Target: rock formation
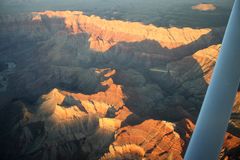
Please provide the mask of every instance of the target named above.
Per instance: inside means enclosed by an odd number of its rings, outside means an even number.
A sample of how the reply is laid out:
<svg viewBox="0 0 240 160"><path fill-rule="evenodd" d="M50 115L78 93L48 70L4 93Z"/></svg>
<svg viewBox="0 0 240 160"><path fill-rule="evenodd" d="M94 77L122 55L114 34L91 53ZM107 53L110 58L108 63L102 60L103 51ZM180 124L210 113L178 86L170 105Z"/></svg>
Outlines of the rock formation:
<svg viewBox="0 0 240 160"><path fill-rule="evenodd" d="M212 11L216 9L216 6L214 4L208 3L203 3L193 6L192 7L193 10L206 11Z"/></svg>
<svg viewBox="0 0 240 160"><path fill-rule="evenodd" d="M108 85L108 89L104 92L100 92L92 95L75 94L55 89L39 98L34 106L30 106L23 104L20 102L15 102L10 110L18 110L21 106L21 110L18 114L24 115L17 118L18 123L14 123L7 127L12 128L11 133L8 138L13 138L16 140L12 143L18 143L18 146L12 146L11 142L6 141L3 139L0 140L9 147L6 148L13 150L4 150L6 155L12 158L17 158L21 156L25 158L44 159L64 159L78 159L82 156L86 156L90 159L94 159L104 152L104 147L108 146L112 139L115 131L121 127L121 124L128 116L134 114L124 106L121 86L114 84L111 78L101 84ZM1 115L1 122L5 122L9 119L13 118L17 115ZM112 73L108 72L104 75L108 77L115 73L113 69ZM103 148L103 150L99 152L99 148ZM41 123L42 128L38 127ZM79 150L80 154L78 155Z"/></svg>
<svg viewBox="0 0 240 160"><path fill-rule="evenodd" d="M182 159L194 127L195 122L218 55L223 29L217 28L194 29L190 28L165 28L133 22L125 22L117 20L108 20L95 16L88 16L78 11L46 11L5 17L1 16L0 41L0 76L4 75L7 79L7 86L4 91L0 91L0 124L0 136L1 146L0 153L3 159L103 159ZM239 158L239 96L239 92L233 109L233 113L220 158L235 159ZM6 69L5 64L11 62L17 66L9 74L5 74ZM4 79L0 79L1 84Z"/></svg>
<svg viewBox="0 0 240 160"><path fill-rule="evenodd" d="M32 21L41 21L43 17L64 19L64 25L71 33L75 34L83 32L87 32L91 35L89 39L90 44L90 48L98 51L103 52L120 42L139 42L145 40L153 40L158 42L162 46L160 47L171 49L186 45L198 39L202 36L205 35L211 31L211 29L199 29L195 30L190 28L182 28L184 29L176 28L158 28L152 25L147 26L140 23L134 22L124 22L116 20L106 20L96 16L85 16L82 12L72 11L59 11L55 12L51 11L44 12L34 12Z"/></svg>
<svg viewBox="0 0 240 160"><path fill-rule="evenodd" d="M119 156L122 154L125 154L125 150L129 151L133 150L138 150L137 154L136 152L131 152L134 156L138 155L139 159L144 159L142 158L151 159L166 159L171 156L174 159L182 159L181 153L183 152L183 147L184 143L182 139L180 138L179 134L174 131L174 124L162 121L151 120L147 120L142 123L138 125L134 126L130 126L122 128L116 133L114 142L109 149L110 153L106 154L103 159L108 159L110 156L113 160L118 158L123 159L125 158ZM125 159L129 159L134 158L129 156Z"/></svg>

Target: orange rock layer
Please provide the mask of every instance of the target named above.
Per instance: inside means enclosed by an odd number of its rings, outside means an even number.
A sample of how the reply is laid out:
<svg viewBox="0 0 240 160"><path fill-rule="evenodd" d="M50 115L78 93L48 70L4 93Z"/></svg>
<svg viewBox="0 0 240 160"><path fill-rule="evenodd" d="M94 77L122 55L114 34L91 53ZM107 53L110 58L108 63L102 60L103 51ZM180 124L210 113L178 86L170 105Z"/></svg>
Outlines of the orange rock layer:
<svg viewBox="0 0 240 160"><path fill-rule="evenodd" d="M192 7L193 10L208 11L212 11L216 9L216 6L214 4L208 3L203 3L193 6Z"/></svg>
<svg viewBox="0 0 240 160"><path fill-rule="evenodd" d="M160 47L171 49L186 45L198 39L202 36L207 34L212 30L207 28L205 29L179 28L174 27L170 28L156 27L152 25L145 25L138 22L125 22L118 20L106 20L96 16L85 16L82 12L76 11L47 11L43 12L33 12L33 21L41 21L42 17L46 16L49 18L57 18L64 19L65 26L71 33L75 34L85 32L90 35L89 40L91 49L101 52L105 52L113 46L120 42L139 42L145 40L153 40L158 42L162 46Z"/></svg>

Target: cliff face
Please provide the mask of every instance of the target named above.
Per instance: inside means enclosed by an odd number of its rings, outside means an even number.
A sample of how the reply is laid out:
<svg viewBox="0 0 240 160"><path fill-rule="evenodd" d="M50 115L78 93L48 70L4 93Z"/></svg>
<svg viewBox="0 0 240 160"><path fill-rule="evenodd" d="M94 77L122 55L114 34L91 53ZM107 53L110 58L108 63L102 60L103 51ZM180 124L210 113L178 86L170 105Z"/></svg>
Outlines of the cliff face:
<svg viewBox="0 0 240 160"><path fill-rule="evenodd" d="M1 149L0 153L4 159L104 159L164 159L168 158L182 159L190 137L193 131L195 122L221 46L219 43L223 34L223 29L162 28L135 22L125 22L114 20L107 20L94 16L87 16L77 11L47 11L45 12L35 12L29 15L1 17L0 40L0 85L0 102L1 110L0 121L1 125L0 132ZM220 158L239 158L239 98L239 92L233 109L233 114L223 148Z"/></svg>
<svg viewBox="0 0 240 160"><path fill-rule="evenodd" d="M30 15L20 15L16 17L2 17L0 21L3 25L7 23L9 27L3 28L1 29L5 31L15 30L19 30L20 25L25 25L20 32L29 32L30 36L40 36L39 33L42 33L41 37L47 36L50 33L55 33L59 31L67 31L72 34L88 33L89 37L88 40L90 48L91 49L98 52L105 52L114 46L122 42L133 43L145 41L145 40L157 42L160 48L168 50L182 47L193 43L201 38L198 45L202 45L205 43L211 43L214 38L215 30L208 28L202 29L182 28L178 28L174 27L170 28L156 27L152 25L145 25L138 22L125 22L117 20L106 20L96 16L85 16L82 12L78 11L46 11L44 12L34 12Z"/></svg>
<svg viewBox="0 0 240 160"><path fill-rule="evenodd" d="M14 115L7 115L16 117L19 122L11 124L14 126L6 124L6 128L8 127L12 128L10 138L14 138L13 144L11 142L1 139L8 148L5 152L13 159L24 153L24 158L39 159L78 159L82 156L86 156L90 159L94 159L100 155L105 151L104 147L109 145L111 142L115 131L120 128L122 121L126 119L126 117L132 114L124 105L122 99L122 93L121 86L113 84L110 79L102 85L108 85L109 88L105 91L90 95L79 94L75 94L55 89L39 98L34 106L25 105L18 102L13 103L12 107L6 109L14 110L20 107L22 111ZM99 148L104 148L100 152ZM34 111L30 110L35 107ZM24 116L18 117L19 114ZM113 112L117 110L117 114ZM13 145L17 142L17 146ZM39 127L40 123L42 127Z"/></svg>
<svg viewBox="0 0 240 160"><path fill-rule="evenodd" d="M115 140L113 144L109 148L110 153L105 155L105 159L108 159L108 157L113 156L116 160L120 155L122 150L117 148L123 148L130 144L140 147L143 151L142 153L139 151L142 154L138 154L141 160L144 157L148 159L168 159L171 155L173 159L182 159L181 153L183 152L184 141L180 137L178 133L174 131L174 124L168 122L152 120L147 120L142 123L138 125L121 128L115 136ZM133 146L128 148L130 150L133 148L138 148ZM122 156L121 159L125 159Z"/></svg>
<svg viewBox="0 0 240 160"><path fill-rule="evenodd" d="M196 29L196 30L189 28L158 28L152 25L147 26L137 22L124 22L116 20L106 20L96 16L86 16L81 12L59 11L55 12L51 11L47 11L45 12L34 12L33 20L41 21L42 17L55 18L59 18L64 20L64 25L71 33L75 34L83 32L90 34L89 43L90 41L90 48L96 51L104 52L113 46L120 42L139 42L145 40L153 40L159 43L161 47L171 49L186 45L198 39L202 36L208 34L212 29Z"/></svg>

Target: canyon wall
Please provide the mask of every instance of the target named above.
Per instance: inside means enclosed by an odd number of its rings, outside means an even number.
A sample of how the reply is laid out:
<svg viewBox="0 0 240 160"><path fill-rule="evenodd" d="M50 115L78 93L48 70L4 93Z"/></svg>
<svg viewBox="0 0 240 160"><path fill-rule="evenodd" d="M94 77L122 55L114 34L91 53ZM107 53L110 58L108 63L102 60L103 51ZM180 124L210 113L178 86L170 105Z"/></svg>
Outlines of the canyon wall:
<svg viewBox="0 0 240 160"><path fill-rule="evenodd" d="M1 124L0 133L1 148L0 153L4 159L104 159L182 159L194 127L195 122L201 106L221 45L224 28L208 28L202 29L180 28L173 27L169 28L157 27L136 22L125 22L117 20L108 20L95 16L88 16L79 11L46 11L12 16L0 16L0 23L0 68L1 84L5 85L0 90ZM239 127L239 92L233 108L233 113L220 158L239 159Z"/></svg>

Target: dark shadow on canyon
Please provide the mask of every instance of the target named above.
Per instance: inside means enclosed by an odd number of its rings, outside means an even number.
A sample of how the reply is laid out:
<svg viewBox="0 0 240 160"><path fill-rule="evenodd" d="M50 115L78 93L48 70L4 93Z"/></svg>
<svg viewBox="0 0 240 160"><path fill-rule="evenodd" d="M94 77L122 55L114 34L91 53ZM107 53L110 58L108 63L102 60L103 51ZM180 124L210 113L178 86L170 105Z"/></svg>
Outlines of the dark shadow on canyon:
<svg viewBox="0 0 240 160"><path fill-rule="evenodd" d="M60 45L48 40L48 38L38 41L34 41L30 39L23 42L20 40L25 36L13 37L18 39L13 42L11 47L2 47L0 54L1 56L0 64L13 61L17 66L15 72L8 76L8 87L6 92L0 92L0 105L4 106L1 112L14 103L22 100L26 103L30 104L35 104L39 96L47 93L54 88L65 90L76 93L93 94L108 89L100 84L107 78L95 72L95 68L109 68L116 69L116 73L113 77L114 83L122 85L125 96L124 103L133 113L124 121L122 126L133 125L139 124L147 119L153 119L177 122L187 118L195 121L197 117L205 92L207 84L203 78L204 74L199 64L191 55L200 50L208 47L212 45L221 43L223 33L223 29L214 29L206 35L204 35L197 40L187 45L172 49L162 48L158 42L150 40L146 40L132 43L121 42L117 44L104 53L97 53L89 49L88 35L82 34L68 35L67 33L63 34L57 34L57 32L51 30L51 26L48 26L48 33L54 32L50 36L57 36L57 39L66 38L67 40ZM183 83L175 77L166 68L167 63L175 63L181 60L187 56L189 56L187 63L191 66L185 66L183 72L194 73L198 70L197 77L187 77L189 81L200 78L196 84L183 87ZM15 118L14 114L3 114L0 123L7 123L10 117L14 123L18 123L15 120L24 115L17 115ZM195 88L201 90L199 93L193 93L186 87ZM81 157L74 157L74 159L81 159ZM51 50L58 48L55 52ZM84 152L82 155L87 157ZM68 42L76 42L72 44Z"/></svg>

